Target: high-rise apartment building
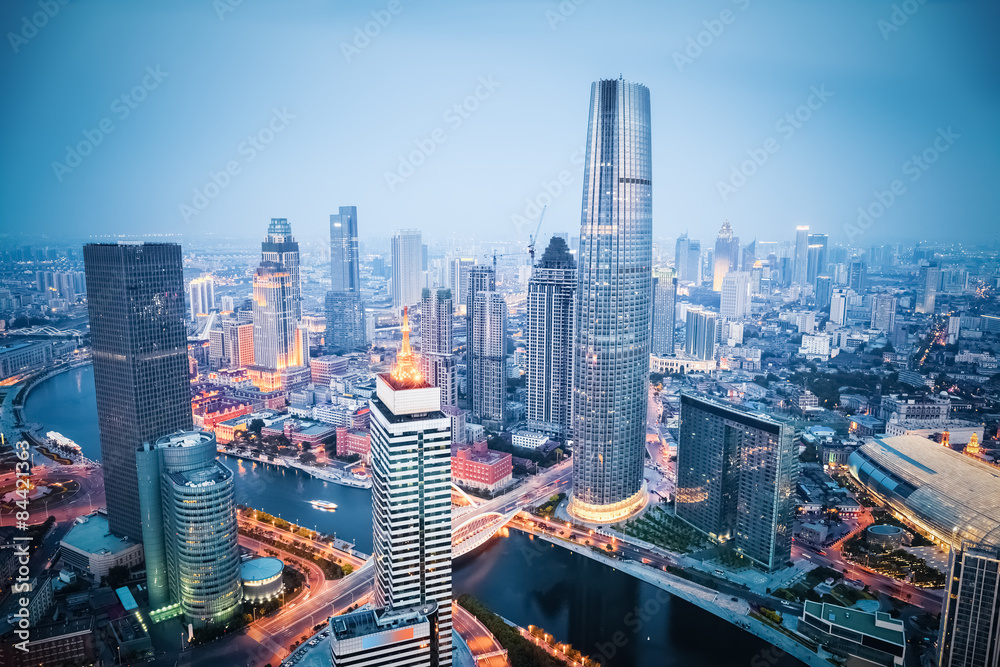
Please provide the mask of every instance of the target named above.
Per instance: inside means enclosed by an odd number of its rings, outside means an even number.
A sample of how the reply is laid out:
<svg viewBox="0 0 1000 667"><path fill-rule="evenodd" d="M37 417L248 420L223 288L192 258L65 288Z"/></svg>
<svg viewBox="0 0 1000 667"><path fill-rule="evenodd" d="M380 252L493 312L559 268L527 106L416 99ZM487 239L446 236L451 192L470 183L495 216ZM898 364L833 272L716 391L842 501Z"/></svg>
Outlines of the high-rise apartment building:
<svg viewBox="0 0 1000 667"><path fill-rule="evenodd" d="M423 286L422 274L423 258L423 247L420 230L400 230L392 237L391 246L392 262L390 287L392 294L393 309L398 312L404 307L418 304L420 300Z"/></svg>
<svg viewBox="0 0 1000 667"><path fill-rule="evenodd" d="M833 282L832 277L821 275L816 278L814 297L817 308L822 309L830 308L833 291Z"/></svg>
<svg viewBox="0 0 1000 667"><path fill-rule="evenodd" d="M715 346L719 336L719 321L718 314L700 307L692 307L687 309L685 332L685 355L691 358L703 360L715 359Z"/></svg>
<svg viewBox="0 0 1000 667"><path fill-rule="evenodd" d="M830 322L838 326L844 326L846 323L848 309L853 293L848 290L840 289L835 289L831 295L830 308Z"/></svg>
<svg viewBox="0 0 1000 667"><path fill-rule="evenodd" d="M720 316L727 320L741 320L750 317L752 300L750 294L750 272L734 271L727 274L723 279L721 287Z"/></svg>
<svg viewBox="0 0 1000 667"><path fill-rule="evenodd" d="M620 79L595 81L592 86L584 176L577 299L574 332L572 423L574 477L569 511L578 518L599 523L618 521L641 509L646 501L643 477L652 302L652 235L650 110L649 90L645 86Z"/></svg>
<svg viewBox="0 0 1000 667"><path fill-rule="evenodd" d="M172 432L193 428L189 378L181 246L176 244L146 243L141 244L86 244L84 252L95 388L109 526L113 533L139 541L142 537L135 453L142 444Z"/></svg>
<svg viewBox="0 0 1000 667"><path fill-rule="evenodd" d="M466 397L469 409L472 409L472 388L475 383L475 375L478 364L476 360L476 351L472 343L471 338L474 327L475 313L475 295L483 291L495 292L495 273L491 266L472 266L465 272L466 290L464 301L466 308L466 348L465 352L466 362Z"/></svg>
<svg viewBox="0 0 1000 667"><path fill-rule="evenodd" d="M573 317L577 285L576 264L564 239L554 236L540 259L534 267L528 284L526 333L527 345L525 415L527 420L553 425L552 430L567 434L570 422Z"/></svg>
<svg viewBox="0 0 1000 667"><path fill-rule="evenodd" d="M850 260L848 268L848 287L857 294L864 295L867 284L867 266L865 260L860 257L856 257Z"/></svg>
<svg viewBox="0 0 1000 667"><path fill-rule="evenodd" d="M898 302L897 297L887 294L879 294L872 297L871 308L871 328L890 333L895 330L895 325Z"/></svg>
<svg viewBox="0 0 1000 667"><path fill-rule="evenodd" d="M916 312L926 314L933 314L936 309L936 297L939 291L941 280L941 268L935 263L921 265L918 276L917 303Z"/></svg>
<svg viewBox="0 0 1000 667"><path fill-rule="evenodd" d="M807 261L807 282L815 286L816 280L818 276L826 273L826 268L828 264L828 234L810 234L808 238Z"/></svg>
<svg viewBox="0 0 1000 667"><path fill-rule="evenodd" d="M436 665L451 666L452 640L451 605L451 419L441 412L440 391L422 378L410 347L408 317L404 309L403 342L392 372L379 374L376 379L376 396L371 399L371 433L372 505L375 581L373 604L377 609L397 610L436 603L436 610L426 610L425 616L434 615L434 635L429 643L437 648ZM410 664L391 660L381 664Z"/></svg>
<svg viewBox="0 0 1000 667"><path fill-rule="evenodd" d="M180 431L143 444L136 456L140 492L137 510L141 512L150 610L159 610L178 603L186 621L198 626L224 624L239 612L242 599L234 478L233 473L217 459L216 438L211 432Z"/></svg>
<svg viewBox="0 0 1000 667"><path fill-rule="evenodd" d="M798 473L798 455L793 426L764 415L744 411L727 402L682 393L677 468L678 472L676 510L677 517L714 538L731 543L734 550L768 570L779 569L790 559L794 513L794 491Z"/></svg>
<svg viewBox="0 0 1000 667"><path fill-rule="evenodd" d="M717 292L721 291L723 279L729 272L739 270L740 246L739 238L734 236L732 228L728 220L725 220L717 237L713 259L713 290Z"/></svg>
<svg viewBox="0 0 1000 667"><path fill-rule="evenodd" d="M242 323L237 320L225 320L223 324L223 334L222 338L223 348L223 355L230 367L237 368L249 367L255 364L254 349L253 324L248 322Z"/></svg>
<svg viewBox="0 0 1000 667"><path fill-rule="evenodd" d="M326 328L324 338L324 346L328 353L333 354L364 347L366 343L364 312L360 289L357 206L341 206L338 214L330 215L331 283L331 288L325 299Z"/></svg>
<svg viewBox="0 0 1000 667"><path fill-rule="evenodd" d="M658 357L673 356L675 352L675 337L676 303L678 280L674 271L667 269L653 269L653 290L654 296L653 305L651 341L651 354Z"/></svg>
<svg viewBox="0 0 1000 667"><path fill-rule="evenodd" d="M420 329L421 337L421 367L423 375L427 382L441 390L441 406L457 406L457 359L454 352L452 291L448 289L431 290L426 288L422 292Z"/></svg>
<svg viewBox="0 0 1000 667"><path fill-rule="evenodd" d="M689 239L686 232L677 239L675 251L675 265L678 281L683 282L692 282L699 285L701 281L700 257L701 253L700 241Z"/></svg>
<svg viewBox="0 0 1000 667"><path fill-rule="evenodd" d="M808 281L808 260L809 230L809 226L798 226L796 229L796 236L793 261L792 283L796 283L800 285L805 285Z"/></svg>
<svg viewBox="0 0 1000 667"><path fill-rule="evenodd" d="M507 304L500 293L493 291L480 291L475 294L470 311L472 315L467 336L467 344L472 365L467 371L468 393L471 413L487 427L499 430L505 426L506 416L506 395L507 373L506 367L507 329Z"/></svg>
<svg viewBox="0 0 1000 667"><path fill-rule="evenodd" d="M202 276L192 280L189 284L188 288L190 311L190 320L195 321L199 315L207 315L215 307L214 286L214 279L210 276Z"/></svg>
<svg viewBox="0 0 1000 667"><path fill-rule="evenodd" d="M995 544L964 541L952 547L950 569L943 611L941 616L938 667L969 667L994 666L1000 664L1000 547Z"/></svg>
<svg viewBox="0 0 1000 667"><path fill-rule="evenodd" d="M294 317L296 321L301 320L301 294L299 246L291 234L291 227L286 218L272 218L269 225L267 235L262 244L262 265L270 263L282 266L289 274L292 293Z"/></svg>
<svg viewBox="0 0 1000 667"><path fill-rule="evenodd" d="M448 284L452 291L455 306L460 308L467 305L467 299L469 292L469 270L477 264L475 258L461 257L456 257L450 261L448 269Z"/></svg>

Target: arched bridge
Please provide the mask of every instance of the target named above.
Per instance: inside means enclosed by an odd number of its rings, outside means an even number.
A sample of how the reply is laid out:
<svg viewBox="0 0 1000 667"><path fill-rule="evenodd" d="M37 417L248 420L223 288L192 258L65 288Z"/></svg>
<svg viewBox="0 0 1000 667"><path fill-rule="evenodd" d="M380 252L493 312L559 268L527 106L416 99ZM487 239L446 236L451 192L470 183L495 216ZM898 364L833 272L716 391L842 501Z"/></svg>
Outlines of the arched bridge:
<svg viewBox="0 0 1000 667"><path fill-rule="evenodd" d="M514 518L521 510L516 508L505 514L500 512L475 513L470 516L453 517L452 542L452 557L457 558L470 552L486 543Z"/></svg>

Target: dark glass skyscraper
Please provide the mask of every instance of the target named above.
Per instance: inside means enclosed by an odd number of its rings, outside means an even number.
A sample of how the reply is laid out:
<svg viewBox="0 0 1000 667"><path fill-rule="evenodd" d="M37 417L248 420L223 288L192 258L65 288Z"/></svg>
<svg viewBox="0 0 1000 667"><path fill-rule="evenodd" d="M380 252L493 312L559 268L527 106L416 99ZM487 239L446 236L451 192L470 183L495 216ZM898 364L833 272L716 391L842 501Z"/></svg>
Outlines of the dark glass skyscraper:
<svg viewBox="0 0 1000 667"><path fill-rule="evenodd" d="M326 328L324 342L328 353L338 353L365 346L364 310L360 290L357 208L353 206L341 206L338 214L330 215L331 283L331 288L325 299Z"/></svg>
<svg viewBox="0 0 1000 667"><path fill-rule="evenodd" d="M570 511L581 519L600 523L617 521L639 510L646 502L643 477L652 301L652 241L650 103L648 87L620 79L599 81L592 84L584 178L577 299L575 312L572 428L574 473Z"/></svg>
<svg viewBox="0 0 1000 667"><path fill-rule="evenodd" d="M190 430L193 425L190 395L181 248L178 244L148 243L140 244L85 244L84 255L98 419L109 525L113 533L139 541L143 538L140 520L136 451L142 444L178 430Z"/></svg>
<svg viewBox="0 0 1000 667"><path fill-rule="evenodd" d="M577 283L575 262L564 239L554 236L539 261L534 267L528 285L526 338L527 344L525 415L532 428L537 428L565 437L570 423L573 316Z"/></svg>

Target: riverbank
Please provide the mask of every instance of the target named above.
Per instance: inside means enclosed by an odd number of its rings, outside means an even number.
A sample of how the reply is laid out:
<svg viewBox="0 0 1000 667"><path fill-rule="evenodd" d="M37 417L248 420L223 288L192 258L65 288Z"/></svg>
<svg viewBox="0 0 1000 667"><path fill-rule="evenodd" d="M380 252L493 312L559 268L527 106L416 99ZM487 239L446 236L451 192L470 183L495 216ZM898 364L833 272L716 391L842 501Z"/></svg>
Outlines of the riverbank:
<svg viewBox="0 0 1000 667"><path fill-rule="evenodd" d="M783 631L773 627L751 614L750 605L744 600L734 600L712 589L638 563L623 561L607 556L591 548L538 531L525 531L536 538L594 560L657 587L718 617L756 636L811 667L829 667L828 657L810 650L802 643ZM631 639L623 634L607 647L609 652L613 652L619 640L626 643Z"/></svg>
<svg viewBox="0 0 1000 667"><path fill-rule="evenodd" d="M370 489L372 485L371 479L363 480L357 480L345 478L336 473L327 471L313 466L309 466L288 457L282 457L276 460L272 460L262 456L255 456L242 449L232 449L219 445L217 449L219 454L242 460L289 469L299 470L319 480L352 488Z"/></svg>

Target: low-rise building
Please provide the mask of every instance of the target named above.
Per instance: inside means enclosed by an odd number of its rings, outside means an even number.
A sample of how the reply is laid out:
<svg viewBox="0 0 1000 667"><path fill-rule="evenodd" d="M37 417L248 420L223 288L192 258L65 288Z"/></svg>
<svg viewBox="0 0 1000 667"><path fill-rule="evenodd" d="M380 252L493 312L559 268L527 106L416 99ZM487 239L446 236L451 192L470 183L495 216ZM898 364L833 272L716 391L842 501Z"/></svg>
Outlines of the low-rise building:
<svg viewBox="0 0 1000 667"><path fill-rule="evenodd" d="M51 342L19 342L0 346L0 380L21 372L40 369L53 362L53 347Z"/></svg>
<svg viewBox="0 0 1000 667"><path fill-rule="evenodd" d="M512 458L511 454L490 450L484 440L470 445L452 444L452 479L457 485L494 494L504 490L512 484Z"/></svg>
<svg viewBox="0 0 1000 667"><path fill-rule="evenodd" d="M22 651L15 647L11 641L0 641L0 663L7 667L65 667L65 665L89 665L96 664L98 655L95 645L93 616L81 619L64 621L38 626L32 625L30 638L26 644L27 652Z"/></svg>
<svg viewBox="0 0 1000 667"><path fill-rule="evenodd" d="M536 450L545 446L549 439L546 434L536 431L520 430L512 434L511 443L513 446L521 449Z"/></svg>
<svg viewBox="0 0 1000 667"><path fill-rule="evenodd" d="M859 660L858 665L875 665L885 667L899 667L903 665L906 643L903 622L892 618L887 612L870 613L825 603L806 601L798 628L800 633L817 641L833 654L851 660Z"/></svg>
<svg viewBox="0 0 1000 667"><path fill-rule="evenodd" d="M107 576L111 568L120 566L130 568L143 563L143 548L141 543L132 542L126 538L113 535L110 531L106 515L95 512L78 518L73 526L59 544L64 562L83 577L95 583L100 583L103 578Z"/></svg>
<svg viewBox="0 0 1000 667"><path fill-rule="evenodd" d="M368 463L370 458L371 442L370 432L340 427L336 429L336 451L338 457L344 457L354 455L358 455L363 462Z"/></svg>

